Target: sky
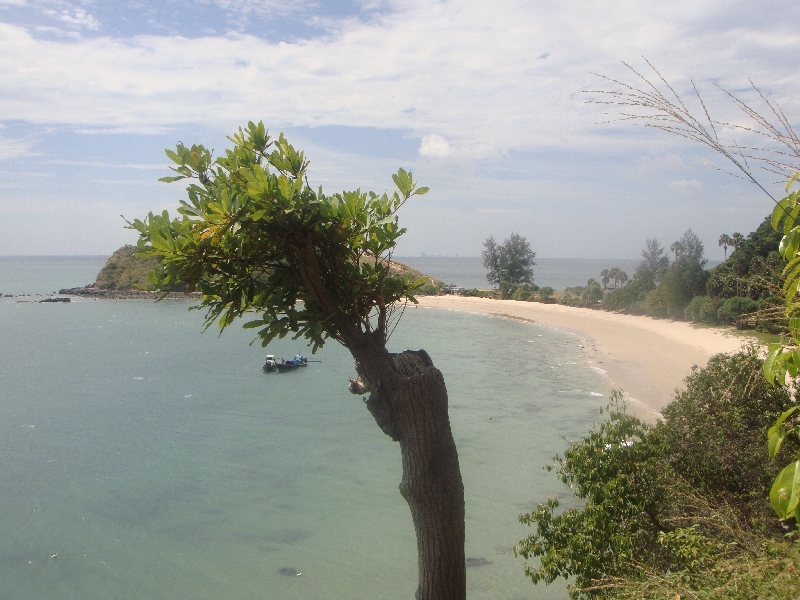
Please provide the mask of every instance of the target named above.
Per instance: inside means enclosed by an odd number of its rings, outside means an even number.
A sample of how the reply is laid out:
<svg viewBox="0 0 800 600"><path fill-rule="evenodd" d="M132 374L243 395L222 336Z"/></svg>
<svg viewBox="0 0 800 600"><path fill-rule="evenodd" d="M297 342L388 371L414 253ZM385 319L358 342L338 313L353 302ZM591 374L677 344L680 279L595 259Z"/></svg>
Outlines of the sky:
<svg viewBox="0 0 800 600"><path fill-rule="evenodd" d="M718 171L729 167L708 149L665 133L618 120L614 108L591 102L602 97L586 90L616 89L597 74L634 84L638 80L622 61L651 78L648 59L699 117L703 110L692 93L694 81L715 118L744 123L719 86L764 110L747 78L795 124L800 116L799 3L789 0L742 0L572 1L300 0L135 0L115 3L96 0L0 0L0 255L106 254L137 239L122 220L143 217L150 211L174 210L184 193L181 183L161 184L156 179L169 174L164 149L198 142L221 153L237 126L262 119L275 137L281 130L311 161L309 181L329 193L358 188L392 192L391 174L403 166L432 191L404 205L399 218L407 229L396 255L478 256L488 235L500 240L515 232L526 237L539 256L558 258L637 258L648 236L668 246L691 227L704 242L708 259L722 260L719 235L753 231L771 210L772 201L756 187ZM766 172L760 179L780 198L782 184Z"/></svg>

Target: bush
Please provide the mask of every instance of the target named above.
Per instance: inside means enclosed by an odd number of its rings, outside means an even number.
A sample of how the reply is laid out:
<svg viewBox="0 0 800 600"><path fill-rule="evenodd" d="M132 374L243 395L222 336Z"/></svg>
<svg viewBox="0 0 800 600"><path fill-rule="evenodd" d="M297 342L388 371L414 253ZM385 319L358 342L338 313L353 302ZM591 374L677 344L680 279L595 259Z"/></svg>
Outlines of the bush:
<svg viewBox="0 0 800 600"><path fill-rule="evenodd" d="M786 542L766 499L779 467L768 458L764 434L775 418L794 403L784 389L770 386L761 373L763 364L755 347L732 356L716 355L703 370L695 368L686 381L687 387L663 412L664 420L652 428L625 412L618 390L613 396L612 410L607 420L555 461L558 476L585 505L557 514L558 501L553 498L519 520L537 529L514 549L517 555L540 558L540 565L526 565L525 571L534 583L549 583L560 577L570 579L571 598L672 598L676 596L715 598L795 597L800 593L800 579L794 573L800 566L800 553ZM799 448L794 440L789 453Z"/></svg>
<svg viewBox="0 0 800 600"><path fill-rule="evenodd" d="M720 321L727 323L735 323L741 315L754 312L759 308L759 303L748 297L733 297L725 300L721 305L718 311L718 317Z"/></svg>
<svg viewBox="0 0 800 600"><path fill-rule="evenodd" d="M643 303L650 289L646 284L639 280L634 279L629 285L606 293L602 301L602 308L612 311L620 311L633 312L636 314L640 314L644 312Z"/></svg>
<svg viewBox="0 0 800 600"><path fill-rule="evenodd" d="M718 355L711 358L705 369L695 368L686 380L687 388L678 394L675 400L663 410L664 421L654 432L661 447L661 452L676 472L696 487L705 489L717 499L729 505L755 530L764 535L780 535L781 531L766 498L780 466L769 459L766 443L766 431L784 411L793 405L791 397L785 388L771 386L762 374L763 361L759 357L757 348L751 347L732 356ZM788 440L787 452L792 453L798 448L793 440Z"/></svg>
<svg viewBox="0 0 800 600"><path fill-rule="evenodd" d="M710 298L707 296L695 296L684 310L684 319L700 323L712 324L716 324L718 320L717 312L721 303L720 299L716 298Z"/></svg>
<svg viewBox="0 0 800 600"><path fill-rule="evenodd" d="M446 286L443 282L437 280L430 278L417 292L418 295L440 295Z"/></svg>
<svg viewBox="0 0 800 600"><path fill-rule="evenodd" d="M587 285L581 297L585 306L596 307L602 300L605 295L599 282L595 281L594 279L590 279L587 283Z"/></svg>
<svg viewBox="0 0 800 600"><path fill-rule="evenodd" d="M524 283L517 286L514 290L511 295L511 299L521 301L526 301L531 300L534 294L535 290L533 285Z"/></svg>
<svg viewBox="0 0 800 600"><path fill-rule="evenodd" d="M461 295L465 297L472 297L491 298L496 299L500 297L499 291L493 290L483 290L475 288L466 289L461 292Z"/></svg>
<svg viewBox="0 0 800 600"><path fill-rule="evenodd" d="M667 317L668 311L668 304L663 284L649 292L644 302L644 306L647 313L653 316L663 318Z"/></svg>
<svg viewBox="0 0 800 600"><path fill-rule="evenodd" d="M539 302L544 303L550 303L553 301L552 296L555 290L551 287L547 286L539 287L538 294Z"/></svg>

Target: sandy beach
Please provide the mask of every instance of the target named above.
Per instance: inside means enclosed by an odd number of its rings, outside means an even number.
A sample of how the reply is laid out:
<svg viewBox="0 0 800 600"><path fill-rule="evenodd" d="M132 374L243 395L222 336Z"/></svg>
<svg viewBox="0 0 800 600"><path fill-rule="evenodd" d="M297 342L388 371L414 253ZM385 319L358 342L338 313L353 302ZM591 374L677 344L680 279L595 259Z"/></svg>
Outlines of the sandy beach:
<svg viewBox="0 0 800 600"><path fill-rule="evenodd" d="M654 419L662 408L672 400L676 388L683 388L683 380L691 371L692 365L704 366L712 355L722 352L734 352L745 343L741 338L726 334L726 330L713 328L697 328L687 323L612 313L604 311L529 302L448 296L427 296L419 298L420 306L463 311L524 320L574 334L585 349L589 365L604 372L614 387L623 389L631 399L631 405L635 412L650 420Z"/></svg>

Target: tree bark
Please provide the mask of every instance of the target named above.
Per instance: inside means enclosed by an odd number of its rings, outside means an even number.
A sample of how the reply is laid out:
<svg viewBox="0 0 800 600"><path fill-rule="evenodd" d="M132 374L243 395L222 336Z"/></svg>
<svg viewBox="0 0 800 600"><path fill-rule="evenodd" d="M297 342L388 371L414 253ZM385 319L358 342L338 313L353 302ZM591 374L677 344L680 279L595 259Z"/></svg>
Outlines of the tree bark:
<svg viewBox="0 0 800 600"><path fill-rule="evenodd" d="M462 600L466 599L464 493L457 452L449 422L447 393L444 378L424 350L390 354L384 350L382 355L353 353L357 360L358 380L351 380L351 392L357 393L371 392L367 407L383 431L400 444L403 469L400 492L409 505L417 537L419 586L414 597L418 600Z"/></svg>

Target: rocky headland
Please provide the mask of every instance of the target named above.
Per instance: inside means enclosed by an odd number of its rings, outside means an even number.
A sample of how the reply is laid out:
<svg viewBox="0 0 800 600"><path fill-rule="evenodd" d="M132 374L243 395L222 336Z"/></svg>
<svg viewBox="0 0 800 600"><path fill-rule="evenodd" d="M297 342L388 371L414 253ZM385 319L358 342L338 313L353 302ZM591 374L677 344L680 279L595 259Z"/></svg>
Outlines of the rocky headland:
<svg viewBox="0 0 800 600"><path fill-rule="evenodd" d="M155 300L162 298L173 299L194 299L199 298L203 295L198 292L186 293L184 285L172 286L168 289L156 289L150 279L149 274L161 270L161 264L158 258L136 256L136 246L127 245L115 251L98 273L96 281L82 287L60 289L58 293L61 295L85 297L98 299ZM421 272L401 263L392 262L391 267L392 272L411 275L416 278L427 276ZM429 280L421 291L421 295L440 293L445 286L441 281L428 277Z"/></svg>

